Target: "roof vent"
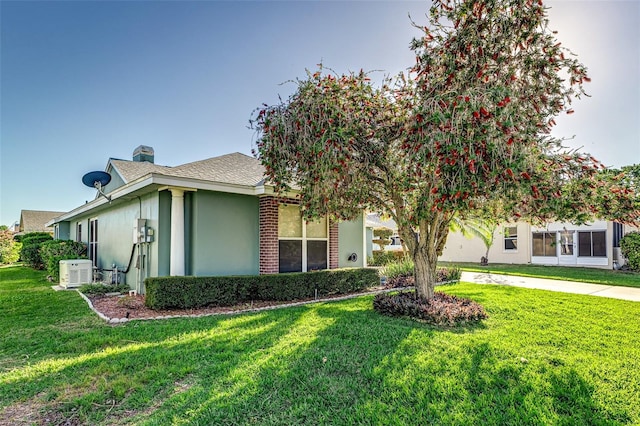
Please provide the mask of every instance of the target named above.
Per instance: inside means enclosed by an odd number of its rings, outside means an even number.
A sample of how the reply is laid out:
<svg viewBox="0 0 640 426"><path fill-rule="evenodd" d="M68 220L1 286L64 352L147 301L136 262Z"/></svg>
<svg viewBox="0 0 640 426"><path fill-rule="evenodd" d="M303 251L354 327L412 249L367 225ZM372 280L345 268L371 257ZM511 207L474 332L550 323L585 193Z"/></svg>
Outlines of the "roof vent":
<svg viewBox="0 0 640 426"><path fill-rule="evenodd" d="M147 162L154 163L154 150L151 146L139 145L133 152L133 162L142 162L146 161Z"/></svg>

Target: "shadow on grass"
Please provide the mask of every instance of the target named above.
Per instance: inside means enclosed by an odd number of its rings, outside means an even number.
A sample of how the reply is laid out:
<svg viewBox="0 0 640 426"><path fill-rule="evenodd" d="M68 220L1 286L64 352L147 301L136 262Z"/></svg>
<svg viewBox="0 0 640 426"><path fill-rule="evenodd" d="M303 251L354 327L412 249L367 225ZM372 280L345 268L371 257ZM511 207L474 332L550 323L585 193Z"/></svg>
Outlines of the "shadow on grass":
<svg viewBox="0 0 640 426"><path fill-rule="evenodd" d="M594 388L574 370L560 366L551 367L522 361L487 341L483 325L460 329L440 329L409 320L381 316L371 309L372 296L355 299L223 318L215 317L128 324L108 330L110 339L105 348L52 360L44 360L0 376L0 400L6 405L29 398L42 398L44 404L64 417L74 415L86 424L172 424L461 424L611 424L630 420L624 411L613 419L594 401Z"/></svg>

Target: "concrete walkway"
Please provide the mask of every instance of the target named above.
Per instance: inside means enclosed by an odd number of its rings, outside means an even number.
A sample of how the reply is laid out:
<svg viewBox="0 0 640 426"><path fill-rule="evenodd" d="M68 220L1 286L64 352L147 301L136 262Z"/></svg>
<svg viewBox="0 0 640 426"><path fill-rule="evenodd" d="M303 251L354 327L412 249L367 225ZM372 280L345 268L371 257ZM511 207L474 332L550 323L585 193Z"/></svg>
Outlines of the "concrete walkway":
<svg viewBox="0 0 640 426"><path fill-rule="evenodd" d="M546 290L570 293L590 295L640 302L640 288L603 285L588 283L557 280L516 276L477 272L470 272L462 271L461 281L483 284L495 284Z"/></svg>

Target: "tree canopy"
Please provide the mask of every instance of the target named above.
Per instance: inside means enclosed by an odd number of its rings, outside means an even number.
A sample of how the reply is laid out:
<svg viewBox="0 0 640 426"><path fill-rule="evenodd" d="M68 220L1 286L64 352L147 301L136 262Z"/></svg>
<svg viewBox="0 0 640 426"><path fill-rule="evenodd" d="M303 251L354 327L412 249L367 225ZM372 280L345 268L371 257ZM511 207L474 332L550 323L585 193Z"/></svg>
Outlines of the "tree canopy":
<svg viewBox="0 0 640 426"><path fill-rule="evenodd" d="M411 42L416 61L409 71L375 85L364 71L338 75L322 67L297 82L297 89L292 96L278 104L257 109L251 124L257 132L257 153L278 191L298 187L304 214L308 217L329 214L341 219L350 219L365 209L391 215L416 264L416 284L420 297L431 298L437 257L442 251L454 214L464 218L491 214L494 220L569 221L582 223L595 216L631 221L640 219L632 200L635 195L625 182L622 174L603 173L604 166L592 156L563 148L562 141L550 134L558 114L573 114L572 100L585 95L584 85L590 81L586 67L557 40L549 25L545 7L541 1L507 0L436 0L429 11L427 26L419 27L424 35Z"/></svg>

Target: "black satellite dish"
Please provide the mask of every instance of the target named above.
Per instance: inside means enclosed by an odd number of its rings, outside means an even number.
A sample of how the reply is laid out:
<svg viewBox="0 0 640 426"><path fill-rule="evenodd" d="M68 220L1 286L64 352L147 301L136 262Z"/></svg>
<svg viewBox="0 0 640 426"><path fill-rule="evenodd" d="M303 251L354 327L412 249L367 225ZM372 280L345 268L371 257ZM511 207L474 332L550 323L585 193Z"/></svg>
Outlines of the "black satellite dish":
<svg viewBox="0 0 640 426"><path fill-rule="evenodd" d="M110 202L112 197L106 195L102 190L102 187L107 185L111 181L111 177L109 173L101 171L93 171L87 173L82 177L82 181L86 186L95 188L103 196Z"/></svg>

